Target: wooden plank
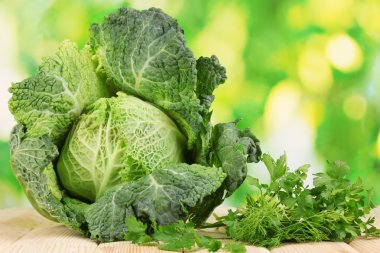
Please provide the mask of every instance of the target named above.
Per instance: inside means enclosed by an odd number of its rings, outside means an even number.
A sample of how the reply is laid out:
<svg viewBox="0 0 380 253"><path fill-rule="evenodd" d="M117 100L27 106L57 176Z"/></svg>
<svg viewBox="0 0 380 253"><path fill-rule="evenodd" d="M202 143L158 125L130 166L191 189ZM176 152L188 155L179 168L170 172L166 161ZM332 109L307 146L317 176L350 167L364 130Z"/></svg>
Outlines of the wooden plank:
<svg viewBox="0 0 380 253"><path fill-rule="evenodd" d="M171 252L169 251L163 251L159 250L157 246L141 246L127 242L115 242L111 243L105 243L99 244L99 245L94 253L119 253L121 252L126 253L156 253Z"/></svg>
<svg viewBox="0 0 380 253"><path fill-rule="evenodd" d="M30 208L10 208L8 209L0 209L0 225L8 222L11 220L16 221L19 217L21 218L31 216L33 222L46 221L46 219L37 213L34 209Z"/></svg>
<svg viewBox="0 0 380 253"><path fill-rule="evenodd" d="M5 251L18 240L24 236L37 227L46 224L50 224L52 223L40 215L32 209L22 208L24 209L10 209L0 210L0 252L9 252Z"/></svg>
<svg viewBox="0 0 380 253"><path fill-rule="evenodd" d="M265 248L259 247L250 246L246 245L245 248L246 248L246 252L249 253L270 253L270 251L269 250Z"/></svg>
<svg viewBox="0 0 380 253"><path fill-rule="evenodd" d="M93 253L96 249L98 245L94 242L88 239L76 232L62 225L56 224L50 224L46 226L41 226L34 229L17 241L10 247L4 252L31 253L41 253L39 252L48 253L52 252L57 253Z"/></svg>
<svg viewBox="0 0 380 253"><path fill-rule="evenodd" d="M320 252L327 253L359 253L358 251L351 247L347 244L342 242L313 242L309 243L299 243L285 244L277 248L271 250L271 253L322 253ZM374 253L376 252L371 252Z"/></svg>
<svg viewBox="0 0 380 253"><path fill-rule="evenodd" d="M380 239L365 239L361 238L363 239L357 239L350 243L349 245L356 250L361 253L371 253L380 252Z"/></svg>
<svg viewBox="0 0 380 253"><path fill-rule="evenodd" d="M140 246L125 242L104 243L99 245L74 231L56 223L49 221L41 216L35 211L31 209L7 209L5 210L0 210L0 252L19 253L59 252L70 253L117 253L121 252L130 253L163 253L168 251L161 251L155 246ZM348 244L335 242L301 243L297 243L285 244L270 251L264 248L259 248L252 246L246 246L247 253L317 253L321 252L328 253L371 253L380 252L380 239L367 240L360 238ZM223 229L214 232L210 229L198 233L221 239L226 242ZM371 214L377 218L376 224L380 227L380 208L378 208ZM199 251L199 253L208 252L205 250Z"/></svg>
<svg viewBox="0 0 380 253"><path fill-rule="evenodd" d="M206 236L211 237L215 239L230 239L230 238L226 233L226 229L223 227L219 227L221 228L209 228L205 229L197 230L197 234L201 236Z"/></svg>
<svg viewBox="0 0 380 253"><path fill-rule="evenodd" d="M172 251L167 251L159 250L157 246L141 246L127 242L114 242L112 243L104 243L99 245L97 249L94 253L121 253L119 252L128 253L172 253ZM270 251L264 248L260 248L252 246L246 246L247 253L270 253ZM204 253L209 252L206 250L200 250L195 252L199 253ZM221 250L217 252L225 252Z"/></svg>

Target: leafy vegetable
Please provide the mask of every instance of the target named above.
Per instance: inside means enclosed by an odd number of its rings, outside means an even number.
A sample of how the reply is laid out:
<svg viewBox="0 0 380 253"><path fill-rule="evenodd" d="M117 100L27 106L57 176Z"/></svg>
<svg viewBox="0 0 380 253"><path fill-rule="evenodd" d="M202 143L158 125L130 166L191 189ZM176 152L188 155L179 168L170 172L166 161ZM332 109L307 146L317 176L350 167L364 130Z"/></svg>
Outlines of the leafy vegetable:
<svg viewBox="0 0 380 253"><path fill-rule="evenodd" d="M276 162L269 154L263 154L263 160L271 177L270 185L258 184L258 180L253 178L248 180L259 189L257 194L247 196L246 205L233 212L231 210L227 216L219 217L219 221L226 225L228 234L235 240L247 242L259 246L272 248L285 241L295 241L299 242L328 240L333 241L350 241L363 234L368 237L380 235L379 229L374 228L374 218L364 218L373 206L370 197L372 196L364 189L360 179L352 184L347 178L349 168L345 163L340 161L330 162L326 173L319 173L315 175L313 188L304 185L309 164L302 166L291 173L286 163L286 155L281 156Z"/></svg>
<svg viewBox="0 0 380 253"><path fill-rule="evenodd" d="M79 52L74 42L64 41L56 54L45 59L36 75L14 85L8 90L13 94L8 106L18 122L11 134L11 161L14 172L32 204L42 215L79 231L95 240L102 241L124 240L125 233L133 242L142 243L149 240L147 236L139 237L142 232L151 232L154 224L161 226L191 220L197 226L202 225L212 211L243 182L247 173L247 162L257 162L261 154L258 140L248 129L239 130L236 123L223 123L213 126L210 122L214 88L226 81L226 71L215 56L195 58L185 42L183 31L175 20L158 9L153 8L141 11L126 8L122 8L105 18L104 23L91 25L89 42ZM196 243L211 250L220 247L218 243L202 237ZM150 225L146 228L127 218L129 230L124 224L126 217L131 217ZM172 242L168 242L162 247L173 248L178 247Z"/></svg>

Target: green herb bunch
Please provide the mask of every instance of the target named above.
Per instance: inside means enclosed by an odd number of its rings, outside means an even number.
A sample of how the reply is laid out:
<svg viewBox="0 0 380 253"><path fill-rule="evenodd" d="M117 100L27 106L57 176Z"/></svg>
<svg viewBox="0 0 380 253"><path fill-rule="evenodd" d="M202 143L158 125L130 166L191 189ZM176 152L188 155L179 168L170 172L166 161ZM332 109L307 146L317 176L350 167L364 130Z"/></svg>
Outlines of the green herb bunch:
<svg viewBox="0 0 380 253"><path fill-rule="evenodd" d="M348 178L349 167L342 161L329 162L326 173L318 173L314 175L313 188L305 184L309 165L304 165L292 172L287 165L285 154L275 161L270 155L264 154L262 158L270 175L271 179L270 184L260 184L257 178L248 177L248 182L258 188L257 193L247 196L245 205L235 211L229 211L228 216L218 217L218 225L225 224L228 234L232 239L270 248L276 247L281 243L287 241L303 242L308 241L350 241L361 235L368 237L378 237L380 234L378 229L374 227L374 218L364 218L374 206L371 200L372 191L364 189L361 179L353 183Z"/></svg>

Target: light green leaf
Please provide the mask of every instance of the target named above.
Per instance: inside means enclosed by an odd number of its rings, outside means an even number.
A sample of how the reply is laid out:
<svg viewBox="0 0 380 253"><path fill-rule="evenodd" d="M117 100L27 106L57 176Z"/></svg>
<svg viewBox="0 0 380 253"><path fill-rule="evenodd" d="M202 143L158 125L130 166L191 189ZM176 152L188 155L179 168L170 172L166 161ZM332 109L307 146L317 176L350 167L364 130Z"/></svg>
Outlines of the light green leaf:
<svg viewBox="0 0 380 253"><path fill-rule="evenodd" d="M283 176L288 170L286 156L286 154L283 155L275 161L269 154L263 154L263 155L262 159L265 165L266 166L271 178L271 182L275 182L275 181Z"/></svg>
<svg viewBox="0 0 380 253"><path fill-rule="evenodd" d="M62 143L72 124L81 113L84 108L99 98L110 96L105 86L97 77L91 58L92 56L88 47L79 52L75 44L69 41L64 41L54 56L44 59L37 75L12 85L9 90L12 94L9 104L9 108L18 123L26 126L28 136L33 137L38 137L44 134L48 134L56 145Z"/></svg>
<svg viewBox="0 0 380 253"><path fill-rule="evenodd" d="M245 253L246 251L245 245L241 243L237 242L230 242L232 243L228 243L222 248L225 250L232 253Z"/></svg>
<svg viewBox="0 0 380 253"><path fill-rule="evenodd" d="M332 178L339 179L343 178L347 176L349 172L349 167L346 163L342 161L336 160L337 161L329 162L329 166L326 171L328 175L332 177Z"/></svg>
<svg viewBox="0 0 380 253"><path fill-rule="evenodd" d="M125 224L126 226L128 231L124 239L127 241L131 241L134 243L145 243L150 242L154 239L150 237L150 236L146 234L147 229L147 225L137 220L135 216L129 215L125 218Z"/></svg>
<svg viewBox="0 0 380 253"><path fill-rule="evenodd" d="M118 97L104 98L98 100L88 108L85 114L81 115L79 120L74 126L62 150L57 166L58 173L65 188L71 193L94 202L109 188L122 182L128 182L148 174L153 170L172 164L183 162L186 143L186 139L178 129L175 124L169 117L156 107L135 97L126 95L118 92Z"/></svg>
<svg viewBox="0 0 380 253"><path fill-rule="evenodd" d="M155 231L154 236L155 239L161 242L159 248L163 250L177 251L183 249L191 249L195 244L197 235L192 223L185 223L181 220L177 222L169 225L163 226L159 226L157 230Z"/></svg>
<svg viewBox="0 0 380 253"><path fill-rule="evenodd" d="M258 188L260 188L261 184L260 186L259 180L258 178L254 178L254 177L248 175L246 178L246 181L249 185L254 186Z"/></svg>

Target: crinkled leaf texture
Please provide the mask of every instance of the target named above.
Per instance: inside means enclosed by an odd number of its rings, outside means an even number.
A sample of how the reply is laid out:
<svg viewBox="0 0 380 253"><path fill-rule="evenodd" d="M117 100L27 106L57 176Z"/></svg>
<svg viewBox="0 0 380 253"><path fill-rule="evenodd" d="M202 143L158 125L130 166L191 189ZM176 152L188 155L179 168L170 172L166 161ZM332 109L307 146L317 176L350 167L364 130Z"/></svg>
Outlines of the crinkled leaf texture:
<svg viewBox="0 0 380 253"><path fill-rule="evenodd" d="M45 135L35 138L25 136L23 125L16 125L12 131L10 140L11 152L11 162L14 173L22 186L26 195L35 209L45 217L52 220L57 221L77 230L81 230L80 228L84 220L83 214L89 206L86 204L63 196L58 187L57 179L53 169L52 162L58 155L57 147L53 144L49 136Z"/></svg>
<svg viewBox="0 0 380 253"><path fill-rule="evenodd" d="M9 108L12 113L19 124L25 125L27 129L27 135L31 137L38 137L44 134L49 134L55 144L63 141L72 124L81 113L84 108L99 98L104 97L108 97L109 93L105 86L97 77L91 55L90 48L86 47L79 52L75 44L69 41L64 41L54 56L44 59L37 75L12 85L9 90L12 94L9 104Z"/></svg>
<svg viewBox="0 0 380 253"><path fill-rule="evenodd" d="M197 68L197 83L196 92L199 99L203 107L203 111L201 112L203 120L199 126L200 132L197 140L195 144L194 151L195 162L204 165L209 165L210 142L212 130L212 126L210 122L211 114L209 111L211 104L214 99L213 92L219 85L225 82L226 78L226 71L224 67L220 65L219 61L216 56L212 55L211 58L207 57L200 57L197 61L196 70Z"/></svg>
<svg viewBox="0 0 380 253"><path fill-rule="evenodd" d="M156 107L135 97L119 92L117 97L99 99L82 115L71 131L62 150L57 166L57 170L64 187L73 194L94 202L109 188L122 182L131 182L146 174L150 174L152 170L163 167L168 164L180 163L184 161L184 153L186 145L186 139L178 129L173 121L164 113Z"/></svg>
<svg viewBox="0 0 380 253"><path fill-rule="evenodd" d="M213 127L210 145L210 149L211 151L209 155L210 159L209 164L212 166L221 167L226 175L226 179L221 187L213 194L206 197L202 204L198 205L192 210L190 216L195 225L199 225L205 221L216 207L222 203L226 197L230 196L242 183L245 179L247 175L247 162L257 162L261 156L261 150L259 144L259 140L253 135L249 129L239 130L236 126L237 122L230 123L222 123L218 124Z"/></svg>
<svg viewBox="0 0 380 253"><path fill-rule="evenodd" d="M227 196L230 196L244 180L247 174L247 162L257 162L262 153L259 144L259 140L253 135L249 129L245 129L244 131L238 130L235 123L222 123L214 126L212 134L211 145L211 156L212 164L219 167L222 167L224 172L227 174L226 187L227 191Z"/></svg>
<svg viewBox="0 0 380 253"><path fill-rule="evenodd" d="M202 121L201 113L203 109L195 92L197 84L197 78L196 61L191 50L186 47L183 31L175 20L160 10L153 8L141 11L125 8L121 8L118 12L108 16L102 24L94 24L90 30L91 46L95 49L99 59L101 69L111 81L110 83L118 89L127 93L141 97L164 109L166 113L172 117L187 135L189 147L193 145L200 130L199 126Z"/></svg>
<svg viewBox="0 0 380 253"><path fill-rule="evenodd" d="M89 222L89 229L91 234L91 238L101 241L105 241L122 240L127 230L124 221L126 215L133 215L139 219L147 222L152 218L160 225L170 224L186 217L188 208L191 208L202 202L205 197L215 192L221 185L226 177L221 168L211 167L205 167L200 165L176 164L167 167L155 170L151 174L141 178L133 183L124 185L122 184L109 189L101 199L90 207L86 217Z"/></svg>
<svg viewBox="0 0 380 253"><path fill-rule="evenodd" d="M26 137L22 125L17 125L12 132L11 140L12 160L12 165L14 172L33 206L46 217L59 222L84 233L99 241L107 241L122 240L127 231L124 222L126 214L133 215L138 218L145 221L152 219L156 220L158 224L169 224L181 219L185 219L189 208L196 206L207 196L216 191L224 183L225 175L221 168L211 167L204 167L200 165L177 164L158 169L147 175L129 184L120 184L108 189L103 197L93 204L89 205L81 201L64 196L58 185L51 164L58 154L56 147L47 135L36 138Z"/></svg>
<svg viewBox="0 0 380 253"><path fill-rule="evenodd" d="M215 55L210 56L212 57L200 57L197 61L196 65L197 73L197 82L196 93L200 100L202 105L206 107L208 111L214 99L213 90L223 83L224 83L227 77L226 75L226 71L224 67L220 65L219 61Z"/></svg>

